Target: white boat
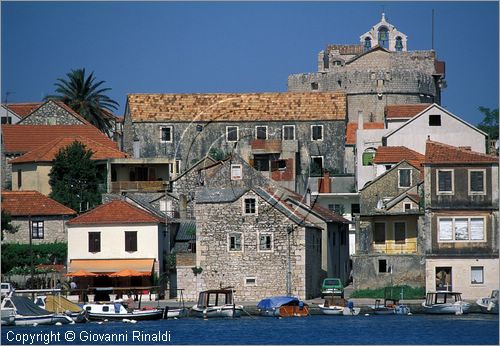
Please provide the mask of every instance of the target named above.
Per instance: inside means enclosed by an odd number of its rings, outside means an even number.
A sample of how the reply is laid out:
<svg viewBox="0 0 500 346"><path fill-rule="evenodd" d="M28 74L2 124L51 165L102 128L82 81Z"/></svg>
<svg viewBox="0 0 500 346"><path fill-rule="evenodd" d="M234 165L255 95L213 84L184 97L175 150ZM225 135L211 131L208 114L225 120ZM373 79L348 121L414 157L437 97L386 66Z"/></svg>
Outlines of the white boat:
<svg viewBox="0 0 500 346"><path fill-rule="evenodd" d="M355 308L352 301L346 301L344 298L338 299L327 298L324 303L318 305L322 313L326 315L343 315L354 316L359 314L361 309L359 308Z"/></svg>
<svg viewBox="0 0 500 346"><path fill-rule="evenodd" d="M468 313L472 305L463 301L461 297L461 293L457 292L443 291L438 291L436 292L428 292L426 296L426 301L422 303L423 308L425 313L434 314L455 314L459 315L461 314Z"/></svg>
<svg viewBox="0 0 500 346"><path fill-rule="evenodd" d="M490 297L481 298L476 301L476 304L480 306L481 312L486 313L490 313L497 314L499 313L498 302L499 290L493 290L490 296Z"/></svg>
<svg viewBox="0 0 500 346"><path fill-rule="evenodd" d="M406 315L410 314L410 309L407 305L403 304L399 304L399 300L389 299L384 299L384 305L380 304L380 300L378 298L373 305L369 306L369 307L375 315L394 315L392 314L401 315Z"/></svg>
<svg viewBox="0 0 500 346"><path fill-rule="evenodd" d="M58 323L66 324L74 321L70 317L63 314L51 313L35 305L29 298L21 296L10 295L9 297L4 298L1 305L2 315L2 324L9 324L18 326L27 325L52 325ZM14 312L14 319L12 322L12 315Z"/></svg>
<svg viewBox="0 0 500 346"><path fill-rule="evenodd" d="M167 318L176 318L187 317L189 314L189 310L186 308L168 308L166 315Z"/></svg>
<svg viewBox="0 0 500 346"><path fill-rule="evenodd" d="M43 309L53 313L63 313L68 316L77 323L82 323L88 321L88 313L83 309L79 306L70 301L66 298L59 294L57 295L39 295L35 297L34 303Z"/></svg>
<svg viewBox="0 0 500 346"><path fill-rule="evenodd" d="M165 312L166 310L158 308L147 307L140 309L127 310L123 304L123 300L118 300L114 302L100 303L89 303L84 305L83 308L88 314L89 319L94 320L121 320L125 319L132 320L155 320L165 318Z"/></svg>
<svg viewBox="0 0 500 346"><path fill-rule="evenodd" d="M197 317L209 318L214 317L240 317L243 311L243 306L235 304L234 299L233 290L225 289L221 289L219 290L209 290L200 292L199 296L198 303L191 308L192 314Z"/></svg>

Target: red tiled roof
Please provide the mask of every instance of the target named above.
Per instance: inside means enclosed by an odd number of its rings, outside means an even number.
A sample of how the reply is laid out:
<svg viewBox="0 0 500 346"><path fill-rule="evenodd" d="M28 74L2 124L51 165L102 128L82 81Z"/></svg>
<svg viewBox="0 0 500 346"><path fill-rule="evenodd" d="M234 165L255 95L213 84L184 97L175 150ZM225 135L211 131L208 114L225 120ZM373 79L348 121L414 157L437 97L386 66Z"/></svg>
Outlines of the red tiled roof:
<svg viewBox="0 0 500 346"><path fill-rule="evenodd" d="M462 148L428 140L426 141L426 153L424 163L443 163L447 164L452 163L496 163L500 162L498 157L476 152Z"/></svg>
<svg viewBox="0 0 500 346"><path fill-rule="evenodd" d="M411 118L413 117L427 108L432 104L423 103L421 104L401 104L389 105L385 106L385 114L386 118Z"/></svg>
<svg viewBox="0 0 500 346"><path fill-rule="evenodd" d="M48 143L56 138L76 135L77 136L86 137L101 144L111 148L118 149L117 143L112 141L95 127L88 125L2 125L2 133L5 151L8 153L25 153Z"/></svg>
<svg viewBox="0 0 500 346"><path fill-rule="evenodd" d="M2 191L2 210L5 210L13 216L27 216L31 215L33 216L56 215L73 215L77 213L75 211L44 195L37 191Z"/></svg>
<svg viewBox="0 0 500 346"><path fill-rule="evenodd" d="M93 153L91 157L92 160L105 160L109 158L123 158L127 157L127 154L113 148L101 144L88 138L79 136L69 136L67 137L60 137L46 144L32 150L21 156L9 161L9 163L45 162L52 162L55 158L59 151L77 141L85 145L86 150L91 150Z"/></svg>
<svg viewBox="0 0 500 346"><path fill-rule="evenodd" d="M67 222L68 225L102 224L126 224L149 223L159 223L163 220L150 213L132 205L122 200L114 200L110 202L99 206L94 209L79 216Z"/></svg>
<svg viewBox="0 0 500 346"><path fill-rule="evenodd" d="M373 163L378 164L393 163L397 163L403 160L405 160L417 168L421 169L421 165L425 158L425 156L415 151L403 146L380 146L377 150L374 158Z"/></svg>
<svg viewBox="0 0 500 346"><path fill-rule="evenodd" d="M356 132L358 128L358 124L353 122L351 122L347 124L346 131L346 145L355 145L356 143ZM372 129L384 129L384 123L378 122L370 122L366 123L363 123L363 129L369 130Z"/></svg>
<svg viewBox="0 0 500 346"><path fill-rule="evenodd" d="M22 118L26 117L28 115L34 110L38 108L42 103L43 102L34 102L32 103L20 103L4 104L4 106L14 113L18 115Z"/></svg>

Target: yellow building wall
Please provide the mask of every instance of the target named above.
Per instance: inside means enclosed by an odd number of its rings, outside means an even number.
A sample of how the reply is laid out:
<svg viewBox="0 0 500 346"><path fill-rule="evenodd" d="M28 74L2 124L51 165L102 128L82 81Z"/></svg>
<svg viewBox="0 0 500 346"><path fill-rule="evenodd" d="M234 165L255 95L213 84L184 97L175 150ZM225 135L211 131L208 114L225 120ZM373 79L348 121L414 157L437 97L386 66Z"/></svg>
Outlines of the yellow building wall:
<svg viewBox="0 0 500 346"><path fill-rule="evenodd" d="M372 221L372 227L373 231L375 227L375 222L381 222L385 223L386 239L384 244L377 244L373 243L372 248L374 252L393 254L411 254L417 252L417 219L413 216L401 216L399 217L391 217L384 220L376 220ZM406 235L404 243L396 243L395 238L395 222L405 222L406 226Z"/></svg>
<svg viewBox="0 0 500 346"><path fill-rule="evenodd" d="M49 195L51 191L51 188L49 184L49 174L52 166L48 164L43 165L34 163L27 163L23 164L12 164L12 191L21 191L34 190L39 192L45 195ZM19 187L18 180L18 171L21 170L21 184Z"/></svg>

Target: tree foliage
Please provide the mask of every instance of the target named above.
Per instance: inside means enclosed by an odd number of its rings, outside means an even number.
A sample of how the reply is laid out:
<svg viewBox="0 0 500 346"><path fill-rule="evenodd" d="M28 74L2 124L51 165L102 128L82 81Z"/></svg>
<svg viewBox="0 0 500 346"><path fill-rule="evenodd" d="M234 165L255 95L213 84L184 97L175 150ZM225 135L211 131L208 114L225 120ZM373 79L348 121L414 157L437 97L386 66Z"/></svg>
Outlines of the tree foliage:
<svg viewBox="0 0 500 346"><path fill-rule="evenodd" d="M77 141L60 150L56 156L53 162L52 168L49 174L49 183L52 189L50 197L70 208L77 211L83 211L100 203L99 183L102 179L100 176L95 162L91 160L92 150L86 150L85 145Z"/></svg>
<svg viewBox="0 0 500 346"><path fill-rule="evenodd" d="M11 215L7 212L3 210L1 210L1 240L3 240L4 236L4 232L13 233L17 232L19 228L19 226L15 226L11 224L12 220Z"/></svg>
<svg viewBox="0 0 500 346"><path fill-rule="evenodd" d="M57 94L47 96L46 99L55 99L63 102L76 112L80 114L92 124L105 133L109 134L112 127L112 118L109 113L117 109L119 104L105 94L112 88L101 88L105 81L101 81L97 82L94 76L94 71L87 76L84 68L73 70L66 74L66 79L59 78L55 84Z"/></svg>
<svg viewBox="0 0 500 346"><path fill-rule="evenodd" d="M18 272L24 268L29 268L31 264L30 257L30 244L7 243L1 245L1 269L2 273L8 273L16 267L15 271ZM57 242L55 243L33 244L33 262L35 266L39 264L63 264L66 262L67 252L67 243Z"/></svg>
<svg viewBox="0 0 500 346"><path fill-rule="evenodd" d="M490 139L499 139L499 112L498 108L496 109L490 109L482 106L478 108L481 113L483 113L484 117L481 123L478 124L478 128L487 133Z"/></svg>

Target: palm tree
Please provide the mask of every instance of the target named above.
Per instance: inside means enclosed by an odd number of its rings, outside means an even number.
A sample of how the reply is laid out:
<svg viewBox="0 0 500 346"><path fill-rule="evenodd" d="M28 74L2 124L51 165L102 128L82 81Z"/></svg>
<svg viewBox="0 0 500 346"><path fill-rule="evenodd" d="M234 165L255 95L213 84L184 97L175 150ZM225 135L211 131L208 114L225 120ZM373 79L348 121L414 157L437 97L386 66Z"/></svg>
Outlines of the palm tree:
<svg viewBox="0 0 500 346"><path fill-rule="evenodd" d="M116 110L119 104L104 94L112 89L110 88L103 88L99 89L105 81L95 82L94 71L86 77L84 68L73 70L66 74L67 79L59 78L55 84L56 88L56 95L49 95L44 99L52 99L61 101L67 105L76 112L81 115L104 133L109 134L112 127L112 110Z"/></svg>

